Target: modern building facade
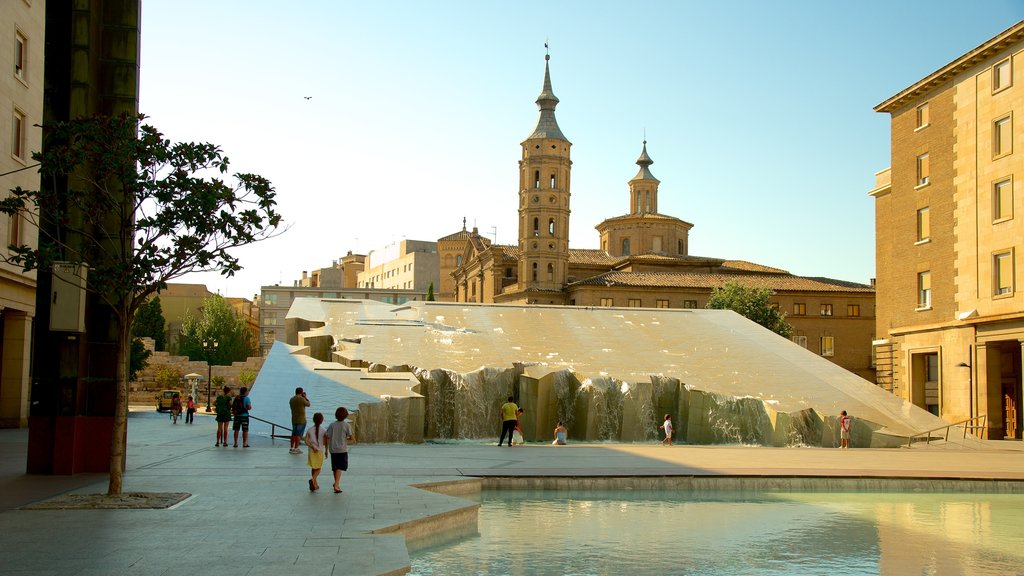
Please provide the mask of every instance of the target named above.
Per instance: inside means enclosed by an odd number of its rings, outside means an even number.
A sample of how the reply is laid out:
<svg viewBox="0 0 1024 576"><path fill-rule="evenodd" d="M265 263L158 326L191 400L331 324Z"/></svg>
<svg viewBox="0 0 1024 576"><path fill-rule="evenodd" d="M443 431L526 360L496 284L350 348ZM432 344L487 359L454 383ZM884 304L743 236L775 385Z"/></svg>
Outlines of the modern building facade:
<svg viewBox="0 0 1024 576"><path fill-rule="evenodd" d="M794 341L868 380L876 379L870 351L874 330L874 291L873 286L824 278L797 277L784 270L744 261L696 256L689 253L689 234L693 224L657 211L660 182L651 172L653 161L644 142L638 160L638 172L628 183L623 198L627 213L607 219L597 225L601 249L575 249L569 247L571 176L570 143L556 122L555 108L560 100L553 94L549 62L547 56L542 91L536 102L539 109L538 123L521 145L522 152L519 164L519 238L516 246L493 245L474 231L463 231L438 240L442 250L441 277L450 274L452 285L442 280L443 296L451 288L455 301L466 302L662 308L704 308L714 288L731 281L775 290L777 306L787 314L787 320L795 327Z"/></svg>
<svg viewBox="0 0 1024 576"><path fill-rule="evenodd" d="M0 60L4 66L0 75L0 134L9 134L0 153L0 173L4 174L0 188L6 195L11 188L39 189L39 174L32 166L31 153L40 150L43 110L44 1L34 2L9 2L0 13L0 34L3 38ZM28 425L30 391L29 384L32 326L35 315L36 271L24 272L21 267L0 262L0 427L24 427ZM0 217L0 232L5 252L10 244L36 246L37 233L30 223L34 220L31 214Z"/></svg>
<svg viewBox="0 0 1024 576"><path fill-rule="evenodd" d="M439 283L439 263L437 242L417 240L402 240L371 251L367 255L367 259L364 270L358 274L357 287L390 290L418 290L426 292L430 284L434 284L436 290Z"/></svg>
<svg viewBox="0 0 1024 576"><path fill-rule="evenodd" d="M1019 137L1024 119L1024 22L1020 22L904 89L874 108L891 116L891 167L876 174L876 187L870 191L876 210L877 323L875 347L879 383L898 395L952 422L985 416L983 435L991 439L1021 439L1022 355L1024 344L1024 292L1016 285L1017 265L1024 249L1024 194L1014 191L1024 179L1024 141Z"/></svg>

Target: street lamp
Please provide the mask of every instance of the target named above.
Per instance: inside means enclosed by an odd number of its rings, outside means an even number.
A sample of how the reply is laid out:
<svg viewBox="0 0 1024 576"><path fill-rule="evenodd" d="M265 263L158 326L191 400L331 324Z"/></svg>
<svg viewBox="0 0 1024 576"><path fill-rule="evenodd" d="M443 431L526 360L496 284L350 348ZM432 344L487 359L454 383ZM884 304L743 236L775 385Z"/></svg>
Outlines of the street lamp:
<svg viewBox="0 0 1024 576"><path fill-rule="evenodd" d="M212 366L211 357L217 350L219 343L215 338L211 340L203 340L202 345L208 366L207 394L206 413L212 412L211 405Z"/></svg>

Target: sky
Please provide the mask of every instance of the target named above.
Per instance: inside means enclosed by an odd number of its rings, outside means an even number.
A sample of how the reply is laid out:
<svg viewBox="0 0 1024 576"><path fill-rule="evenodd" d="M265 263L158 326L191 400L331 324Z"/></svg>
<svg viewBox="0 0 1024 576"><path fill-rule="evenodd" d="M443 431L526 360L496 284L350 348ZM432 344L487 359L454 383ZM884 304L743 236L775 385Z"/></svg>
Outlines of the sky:
<svg viewBox="0 0 1024 576"><path fill-rule="evenodd" d="M326 267L350 251L364 254L403 239L433 240L461 230L463 219L500 244L517 244L519 145L535 127L548 41L557 121L572 145L570 245L575 248L598 248L597 223L629 211L628 184L646 136L652 172L660 181L659 212L690 222L690 254L758 262L800 274L867 283L874 275L874 174L890 165L889 115L873 112L874 106L1024 18L1024 0L990 0L969 5L959 1L602 1L522 1L152 0L142 3L140 111L171 140L212 142L222 147L235 172L255 172L272 180L287 231L272 239L235 251L244 269L228 279L218 273L188 274L178 281L204 284L225 296L253 297L265 285L292 285L304 272Z"/></svg>

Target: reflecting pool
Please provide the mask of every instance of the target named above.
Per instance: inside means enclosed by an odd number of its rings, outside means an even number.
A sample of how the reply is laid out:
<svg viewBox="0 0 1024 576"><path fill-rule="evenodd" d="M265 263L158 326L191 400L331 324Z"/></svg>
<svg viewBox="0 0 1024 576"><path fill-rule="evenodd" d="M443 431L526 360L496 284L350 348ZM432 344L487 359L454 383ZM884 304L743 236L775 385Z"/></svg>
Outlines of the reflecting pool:
<svg viewBox="0 0 1024 576"><path fill-rule="evenodd" d="M412 554L412 575L446 574L597 574L774 575L839 574L1003 575L1024 573L1024 496L996 494L826 493L596 491L484 491L480 498L479 533L448 544L419 549Z"/></svg>

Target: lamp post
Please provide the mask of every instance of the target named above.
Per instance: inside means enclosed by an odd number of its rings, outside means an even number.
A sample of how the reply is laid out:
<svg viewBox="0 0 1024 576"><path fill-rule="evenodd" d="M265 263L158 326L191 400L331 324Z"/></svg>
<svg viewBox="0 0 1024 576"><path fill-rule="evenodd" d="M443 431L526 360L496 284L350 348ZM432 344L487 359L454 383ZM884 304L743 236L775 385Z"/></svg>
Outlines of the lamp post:
<svg viewBox="0 0 1024 576"><path fill-rule="evenodd" d="M211 357L217 350L219 343L215 338L211 340L203 340L202 345L208 366L207 394L206 413L212 412L211 405L212 366Z"/></svg>

